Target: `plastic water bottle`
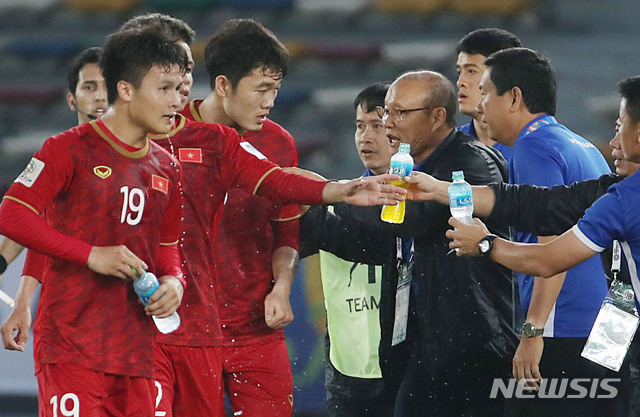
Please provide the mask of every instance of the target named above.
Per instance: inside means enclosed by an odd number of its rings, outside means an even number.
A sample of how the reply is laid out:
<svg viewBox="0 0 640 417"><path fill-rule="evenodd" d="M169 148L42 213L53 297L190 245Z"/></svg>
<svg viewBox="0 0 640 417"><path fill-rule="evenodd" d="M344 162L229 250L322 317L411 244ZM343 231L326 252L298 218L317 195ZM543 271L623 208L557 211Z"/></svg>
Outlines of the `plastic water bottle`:
<svg viewBox="0 0 640 417"><path fill-rule="evenodd" d="M402 177L410 175L414 165L414 161L410 154L410 144L405 143L401 143L398 152L391 157L389 173L398 175ZM403 223L405 215L405 201L399 201L396 205L384 205L381 212L381 220L385 221L385 222L398 224ZM392 184L406 189L409 185L402 179L393 181Z"/></svg>
<svg viewBox="0 0 640 417"><path fill-rule="evenodd" d="M155 274L148 272L144 272L141 277L136 277L133 284L134 290L141 301L145 306L149 305L149 300L153 295L159 286L159 282ZM170 333L174 331L179 327L181 322L178 313L174 312L173 314L167 317L163 318L152 316L156 326L159 331L164 334Z"/></svg>
<svg viewBox="0 0 640 417"><path fill-rule="evenodd" d="M473 224L473 213L474 209L472 189L470 185L464 180L464 175L463 171L452 171L452 177L453 181L448 188L448 191L450 210L452 216L465 224Z"/></svg>

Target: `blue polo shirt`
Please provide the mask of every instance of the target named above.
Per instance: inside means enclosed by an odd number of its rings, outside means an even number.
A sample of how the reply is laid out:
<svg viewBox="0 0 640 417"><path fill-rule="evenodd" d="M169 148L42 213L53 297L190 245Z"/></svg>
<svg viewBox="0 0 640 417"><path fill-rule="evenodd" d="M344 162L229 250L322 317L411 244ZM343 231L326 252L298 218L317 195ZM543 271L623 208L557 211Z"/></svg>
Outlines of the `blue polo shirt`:
<svg viewBox="0 0 640 417"><path fill-rule="evenodd" d="M574 182L595 178L610 172L609 166L600 152L594 145L557 122L554 117L544 115L531 121L520 133L513 147L513 156L509 164L510 182L517 184L532 184L549 187L557 185L568 185ZM608 290L606 278L600 258L596 255L588 260L568 270L563 286L545 326L544 337L587 337ZM518 273L521 301L525 314L531 302L534 281L534 277ZM515 232L515 241L529 243L538 243L537 236L527 233Z"/></svg>
<svg viewBox="0 0 640 417"><path fill-rule="evenodd" d="M600 252L614 240L619 240L627 265L637 301L640 294L640 282L638 278L638 266L640 266L640 175L636 173L630 177L610 187L607 193L596 201L586 212L584 216L572 230L583 243L596 252Z"/></svg>
<svg viewBox="0 0 640 417"><path fill-rule="evenodd" d="M510 146L497 142L492 146L496 149L503 155L509 165L512 158L513 150ZM469 123L456 128L464 133L474 137L478 139L474 125L473 120Z"/></svg>

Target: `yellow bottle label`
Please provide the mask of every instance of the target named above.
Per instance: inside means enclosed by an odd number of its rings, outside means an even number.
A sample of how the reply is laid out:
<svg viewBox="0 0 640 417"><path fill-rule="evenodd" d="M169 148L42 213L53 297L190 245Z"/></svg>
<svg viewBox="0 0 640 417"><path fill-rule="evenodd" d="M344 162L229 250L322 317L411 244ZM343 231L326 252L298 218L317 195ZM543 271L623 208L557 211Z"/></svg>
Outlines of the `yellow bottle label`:
<svg viewBox="0 0 640 417"><path fill-rule="evenodd" d="M386 205L382 207L381 214L381 220L386 222L395 224L399 224L403 223L405 215L405 209L406 205L404 200L399 202L395 205ZM403 180L395 180L390 182L393 183L391 184L407 189L410 185Z"/></svg>

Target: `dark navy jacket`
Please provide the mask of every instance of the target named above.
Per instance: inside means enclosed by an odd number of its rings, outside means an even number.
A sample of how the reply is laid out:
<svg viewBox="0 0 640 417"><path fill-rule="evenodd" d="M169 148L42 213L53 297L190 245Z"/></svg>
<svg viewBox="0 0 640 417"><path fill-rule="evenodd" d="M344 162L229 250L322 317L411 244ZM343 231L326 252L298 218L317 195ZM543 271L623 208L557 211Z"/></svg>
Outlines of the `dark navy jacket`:
<svg viewBox="0 0 640 417"><path fill-rule="evenodd" d="M385 380L392 371L401 356L404 343L391 348L397 280L396 236L412 237L415 242L414 270L410 299L410 311L407 339L422 344L424 356L429 365L441 370L456 369L461 366L476 366L484 360L505 359L509 363L519 342L515 330L521 323L515 314L519 308L517 286L512 280L511 271L487 259L447 256L449 239L445 236L450 215L448 207L434 202L407 202L406 218L402 225L392 225L380 221L380 207L356 207L337 204L334 215L321 206L314 206L301 220L301 243L316 245L345 259L371 264L383 264L383 277L380 307L381 327L381 364ZM433 153L421 164L419 169L439 179L451 181L451 171L463 170L466 181L474 185L508 181L505 159L497 151L482 144L474 138L454 129ZM489 222L488 227L492 232L508 238L508 228ZM511 366L507 365L505 375L509 374Z"/></svg>

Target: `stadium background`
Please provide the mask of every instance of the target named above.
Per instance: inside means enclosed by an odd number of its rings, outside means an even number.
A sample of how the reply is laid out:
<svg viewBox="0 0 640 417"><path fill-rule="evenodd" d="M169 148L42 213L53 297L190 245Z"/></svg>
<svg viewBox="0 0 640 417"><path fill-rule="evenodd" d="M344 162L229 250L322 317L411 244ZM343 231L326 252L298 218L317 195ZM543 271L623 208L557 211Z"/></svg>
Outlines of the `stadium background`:
<svg viewBox="0 0 640 417"><path fill-rule="evenodd" d="M196 65L192 98L204 98L208 92L208 81L202 60L205 43L220 23L230 18L251 17L261 21L285 43L292 56L291 68L270 117L288 129L296 140L300 156L300 166L333 178L355 177L363 171L353 147L353 98L365 86L376 81L391 80L406 70L424 68L442 72L455 82L455 45L468 31L481 27L500 27L514 32L528 48L546 51L555 67L558 85L558 120L599 146L607 158L618 106L617 82L622 78L640 73L639 28L640 2L629 0L195 0L0 0L0 194L4 192L46 138L70 127L77 121L65 104L66 71L72 56L84 48L101 45L103 38L131 16L148 11L162 11L183 19L195 29L198 35L193 48ZM297 319L285 329L294 373L295 416L323 416L323 310L319 284L305 278L303 261L290 298ZM0 417L37 416L36 388L31 348L25 354L0 350ZM23 259L23 255L4 273L0 288L11 295L15 294ZM9 307L0 303L0 322L4 322L10 313ZM467 118L459 115L457 121L466 123Z"/></svg>

